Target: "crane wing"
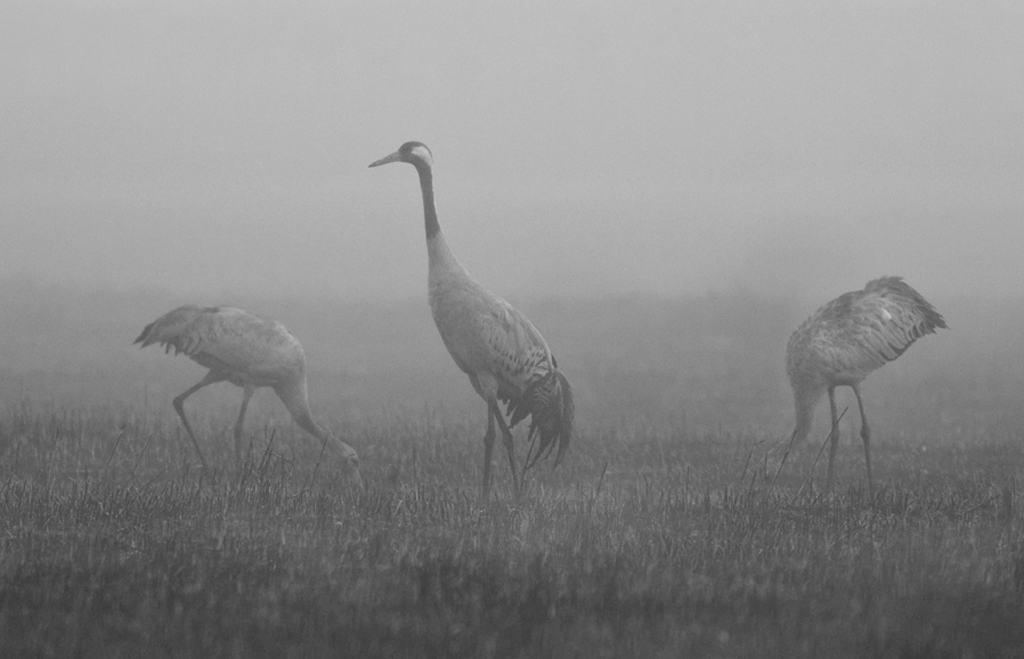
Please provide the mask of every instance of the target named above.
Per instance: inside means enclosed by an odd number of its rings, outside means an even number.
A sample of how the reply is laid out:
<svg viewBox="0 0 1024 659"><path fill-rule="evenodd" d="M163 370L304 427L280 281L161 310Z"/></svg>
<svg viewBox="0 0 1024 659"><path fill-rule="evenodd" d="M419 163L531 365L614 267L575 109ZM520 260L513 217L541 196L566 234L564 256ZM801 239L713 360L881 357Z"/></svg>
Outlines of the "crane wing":
<svg viewBox="0 0 1024 659"><path fill-rule="evenodd" d="M196 329L200 341L197 353L188 355L201 363L200 359L213 360L233 370L245 372L251 378L277 380L286 372L300 367L304 362L304 355L300 344L290 332L278 322L261 318L239 309L222 308L220 312L204 318L208 323Z"/></svg>
<svg viewBox="0 0 1024 659"><path fill-rule="evenodd" d="M549 348L537 329L524 315L501 298L486 291L478 286L457 288L431 297L431 307L435 322L448 351L460 369L471 377L486 374L497 381L502 394L519 392L525 387L538 369L549 371L553 364Z"/></svg>
<svg viewBox="0 0 1024 659"><path fill-rule="evenodd" d="M200 338L194 335L194 326L199 318L207 313L216 312L217 308L210 307L202 308L191 305L186 305L175 309L161 316L145 327L134 343L140 343L142 348L155 344L163 346L168 353L173 347L176 355L184 351L188 356L190 351Z"/></svg>
<svg viewBox="0 0 1024 659"><path fill-rule="evenodd" d="M137 341L144 347L154 343L162 344L167 352L182 353L203 366L222 373L232 380L242 379L255 382L277 380L282 374L303 368L304 358L300 344L282 324L264 319L237 308L225 307L181 307L159 318L146 328Z"/></svg>
<svg viewBox="0 0 1024 659"><path fill-rule="evenodd" d="M944 319L922 297L898 278L890 277L869 282L864 290L843 294L814 315L820 325L814 341L821 352L830 356L839 372L863 375L902 355L917 339L929 333L934 333L936 327L945 327Z"/></svg>
<svg viewBox="0 0 1024 659"><path fill-rule="evenodd" d="M505 398L505 394L517 394L525 390L531 382L549 373L554 369L553 358L549 348L539 331L527 317L502 299L502 305L493 307L483 328L483 336L488 347L492 370L502 386L498 394Z"/></svg>
<svg viewBox="0 0 1024 659"><path fill-rule="evenodd" d="M499 372L499 398L506 403L510 427L514 427L529 415L531 419L528 436L532 446L523 469L528 469L539 460L547 456L557 447L555 465L560 462L570 443L575 410L575 406L570 383L560 371L548 345L532 322L516 309L505 303L501 313L495 313L496 322L487 338L501 368Z"/></svg>

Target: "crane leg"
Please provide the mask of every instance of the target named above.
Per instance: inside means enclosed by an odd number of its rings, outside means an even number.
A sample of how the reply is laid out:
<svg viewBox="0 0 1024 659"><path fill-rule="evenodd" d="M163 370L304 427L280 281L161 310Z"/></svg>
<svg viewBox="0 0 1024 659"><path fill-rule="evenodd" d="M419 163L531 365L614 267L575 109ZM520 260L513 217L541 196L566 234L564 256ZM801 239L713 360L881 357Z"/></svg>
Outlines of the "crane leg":
<svg viewBox="0 0 1024 659"><path fill-rule="evenodd" d="M861 437L863 442L865 454L869 499L873 500L873 486L870 451L870 428L867 419L860 390L859 385L852 385L858 404L861 417Z"/></svg>
<svg viewBox="0 0 1024 659"><path fill-rule="evenodd" d="M205 470L207 467L207 463L199 445L198 441L189 423L184 411L184 401L195 392L204 387L217 382L223 381L225 378L216 374L211 369L201 381L178 396L173 399L173 406L181 420L191 440L202 465Z"/></svg>
<svg viewBox="0 0 1024 659"><path fill-rule="evenodd" d="M513 435L505 420L497 403L495 403L493 408L495 417L502 433L503 442L508 456L514 484L514 489L518 497L521 486L520 474L517 465Z"/></svg>
<svg viewBox="0 0 1024 659"><path fill-rule="evenodd" d="M495 405L488 401L488 423L486 432L484 438L484 455L482 495L482 500L489 501L490 479L490 473L492 458L492 453L495 436L495 424L494 419Z"/></svg>
<svg viewBox="0 0 1024 659"><path fill-rule="evenodd" d="M242 440L244 419L249 402L255 391L255 387L251 385L243 385L243 396L240 411L234 427L234 438L235 464L236 470L240 470L242 465L243 451Z"/></svg>
<svg viewBox="0 0 1024 659"><path fill-rule="evenodd" d="M839 429L839 421L835 396L835 387L829 387L827 391L829 400L831 416L831 430L829 436L830 445L826 481L826 491L831 493L833 480L834 460L837 449L840 432Z"/></svg>

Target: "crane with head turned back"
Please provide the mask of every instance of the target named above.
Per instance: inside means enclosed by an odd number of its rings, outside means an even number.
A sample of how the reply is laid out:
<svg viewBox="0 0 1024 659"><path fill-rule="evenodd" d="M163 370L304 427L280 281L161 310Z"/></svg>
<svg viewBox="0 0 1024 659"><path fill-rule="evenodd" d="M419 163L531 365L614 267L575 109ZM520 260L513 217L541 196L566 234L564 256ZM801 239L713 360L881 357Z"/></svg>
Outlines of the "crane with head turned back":
<svg viewBox="0 0 1024 659"><path fill-rule="evenodd" d="M489 493L492 450L497 423L507 453L516 492L520 490L521 477L539 459L555 451L555 466L561 461L570 443L574 413L574 403L570 384L561 371L547 343L529 319L503 299L481 286L458 261L448 245L438 223L432 181L432 153L423 143L407 142L394 153L372 163L370 168L397 161L412 164L418 172L423 201L428 259L428 297L433 317L444 344L458 367L467 374L474 389L487 404L488 420L484 440L484 463L482 495L486 501ZM527 416L531 417L529 436L531 447L519 472L511 429ZM507 404L508 424L499 405L500 401Z"/></svg>
<svg viewBox="0 0 1024 659"><path fill-rule="evenodd" d="M305 355L299 341L280 323L261 318L241 309L226 307L202 307L187 305L170 311L145 327L135 342L144 348L152 344L162 345L166 352L184 353L189 358L210 370L198 383L174 398L173 405L193 444L202 465L207 466L205 458L184 411L184 401L199 389L218 382L228 381L243 389L241 408L234 429L236 467L241 465L243 422L250 399L258 387L272 387L298 425L315 438L332 446L344 461L344 475L357 485L362 485L356 451L319 425L312 417L308 401Z"/></svg>
<svg viewBox="0 0 1024 659"><path fill-rule="evenodd" d="M835 387L848 386L853 389L861 416L861 436L864 446L869 495L873 494L870 448L870 430L859 385L868 374L898 357L918 339L947 326L942 316L914 289L898 277L884 277L867 282L863 290L848 292L829 302L816 311L794 331L787 346L786 369L794 395L796 423L789 445L804 441L810 432L816 404L824 393L828 394L831 416L830 448L825 489L831 491L834 459L839 439L839 420L835 398Z"/></svg>

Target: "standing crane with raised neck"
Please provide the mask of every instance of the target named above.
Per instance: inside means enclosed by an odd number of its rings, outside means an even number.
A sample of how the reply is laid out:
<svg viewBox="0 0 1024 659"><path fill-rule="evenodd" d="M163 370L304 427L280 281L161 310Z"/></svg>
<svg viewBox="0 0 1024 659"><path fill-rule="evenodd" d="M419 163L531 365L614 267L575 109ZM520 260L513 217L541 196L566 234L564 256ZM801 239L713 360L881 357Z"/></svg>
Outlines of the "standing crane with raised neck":
<svg viewBox="0 0 1024 659"><path fill-rule="evenodd" d="M944 318L914 289L898 277L884 277L867 282L863 290L847 292L818 309L794 331L788 343L786 355L786 369L794 395L796 421L789 445L804 442L811 429L815 407L822 394L827 392L831 414L830 448L825 488L831 492L834 460L839 438L839 420L835 398L836 386L850 386L855 394L861 417L861 437L864 446L869 496L873 496L870 444L871 433L864 407L860 386L868 374L903 354L916 340L941 328L947 328Z"/></svg>
<svg viewBox="0 0 1024 659"><path fill-rule="evenodd" d="M242 403L234 429L235 467L241 466L243 422L250 399L258 387L271 387L282 401L297 424L316 439L333 447L343 459L345 477L362 486L357 453L352 447L332 435L313 419L309 406L304 350L298 340L280 323L262 318L241 309L229 307L203 307L185 305L166 313L145 327L135 342L144 348L152 344L162 345L166 352L184 353L189 358L210 370L199 382L173 399L173 406L188 433L203 467L208 467L205 458L184 411L184 401L195 392L211 384L227 381L243 389Z"/></svg>
<svg viewBox="0 0 1024 659"><path fill-rule="evenodd" d="M421 142L406 142L395 152L372 163L370 168L394 162L410 163L417 170L422 194L428 257L428 299L434 320L445 346L458 367L467 375L473 388L487 404L487 427L484 437L484 455L482 496L485 501L489 495L493 443L497 423L507 453L516 492L520 492L522 475L538 460L555 451L554 465L560 464L570 443L575 408L571 388L542 335L528 318L503 299L481 286L459 262L449 247L439 224L435 205L432 178L433 159L430 150ZM530 447L520 474L511 429L527 416L531 417L529 432ZM510 419L507 423L498 402L505 402Z"/></svg>

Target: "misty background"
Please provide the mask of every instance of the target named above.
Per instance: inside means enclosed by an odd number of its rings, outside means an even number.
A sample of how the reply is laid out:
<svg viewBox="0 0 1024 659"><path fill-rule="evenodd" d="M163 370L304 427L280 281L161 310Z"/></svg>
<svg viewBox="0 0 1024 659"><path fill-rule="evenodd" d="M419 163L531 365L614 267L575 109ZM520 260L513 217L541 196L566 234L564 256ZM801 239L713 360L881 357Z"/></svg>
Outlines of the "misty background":
<svg viewBox="0 0 1024 659"><path fill-rule="evenodd" d="M146 401L156 410L203 375L198 365L129 346L143 325L179 303L230 304L281 320L303 341L310 361L314 403L340 414L371 414L389 405L448 405L483 411L440 343L426 307L426 260L419 189L411 166L366 167L410 139L433 149L440 221L460 261L485 285L522 308L539 326L579 389L582 418L608 421L632 413L696 428L725 424L739 432L783 433L792 418L782 359L789 332L817 306L880 275L902 275L944 313L952 329L923 341L864 385L880 424L902 418L915 431L1024 427L1013 392L1020 390L1024 282L1019 263L1024 237L1024 5L1012 0L833 3L803 1L492 3L466 2L183 2L160 6L113 0L8 3L0 31L0 393L8 403L31 396L89 403ZM944 414L915 414L914 405L939 401ZM223 386L225 406L237 405L238 390Z"/></svg>

